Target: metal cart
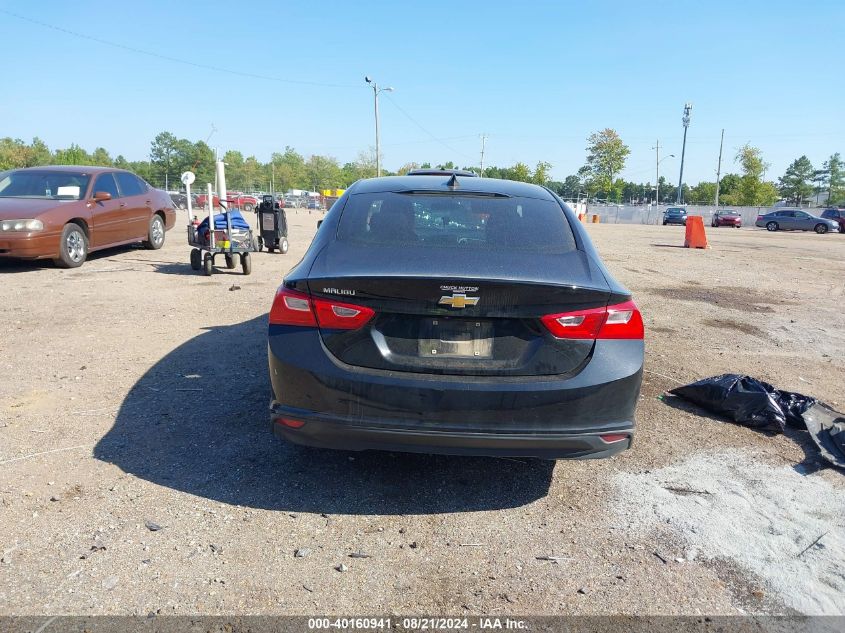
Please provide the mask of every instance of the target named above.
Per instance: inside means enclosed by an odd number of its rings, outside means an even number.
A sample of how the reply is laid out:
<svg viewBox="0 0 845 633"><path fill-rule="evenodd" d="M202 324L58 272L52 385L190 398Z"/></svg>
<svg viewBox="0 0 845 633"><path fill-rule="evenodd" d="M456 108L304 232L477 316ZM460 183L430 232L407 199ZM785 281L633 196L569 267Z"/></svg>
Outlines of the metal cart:
<svg viewBox="0 0 845 633"><path fill-rule="evenodd" d="M189 245L193 246L190 256L191 267L195 270L202 270L207 277L214 273L214 260L217 255L223 255L227 269L236 269L238 257L244 275L251 275L252 267L250 252L256 251L253 235L252 228L233 227L230 211L238 207L224 208L223 214L214 215L212 211L209 215L209 225L204 236L201 232L201 223L190 223L187 228ZM225 217L225 227L218 228L220 215ZM235 201L227 200L230 205Z"/></svg>
<svg viewBox="0 0 845 633"><path fill-rule="evenodd" d="M287 225L285 212L271 195L265 195L256 210L258 229L257 250L261 251L265 244L269 253L276 249L283 254L287 254L289 246L287 238Z"/></svg>

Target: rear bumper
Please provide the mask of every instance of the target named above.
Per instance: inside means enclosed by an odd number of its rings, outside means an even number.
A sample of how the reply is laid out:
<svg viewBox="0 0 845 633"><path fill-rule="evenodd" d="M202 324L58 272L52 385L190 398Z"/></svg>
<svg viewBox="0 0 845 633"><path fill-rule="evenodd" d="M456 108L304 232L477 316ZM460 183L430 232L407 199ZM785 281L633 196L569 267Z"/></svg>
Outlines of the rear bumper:
<svg viewBox="0 0 845 633"><path fill-rule="evenodd" d="M598 340L588 364L575 376L488 377L444 376L367 369L345 365L328 353L316 331L308 328L270 326L269 367L274 396L270 409L274 433L292 442L319 447L358 450L373 449L454 454L530 456L557 458L606 457L630 447L634 431L634 415L640 389L644 350L642 340ZM609 433L623 434L627 437L615 442L605 442L600 435ZM304 423L296 429L281 423L282 419Z"/></svg>
<svg viewBox="0 0 845 633"><path fill-rule="evenodd" d="M632 423L625 429L618 429L618 434L626 437L612 442L605 441L597 433L522 433L470 432L419 430L405 427L377 428L321 419L301 414L297 417L305 424L297 429L286 427L281 418L291 419L275 402L271 409L272 428L276 436L297 444L315 447L356 451L375 450L463 455L535 457L550 459L581 458L606 458L631 447L634 432Z"/></svg>

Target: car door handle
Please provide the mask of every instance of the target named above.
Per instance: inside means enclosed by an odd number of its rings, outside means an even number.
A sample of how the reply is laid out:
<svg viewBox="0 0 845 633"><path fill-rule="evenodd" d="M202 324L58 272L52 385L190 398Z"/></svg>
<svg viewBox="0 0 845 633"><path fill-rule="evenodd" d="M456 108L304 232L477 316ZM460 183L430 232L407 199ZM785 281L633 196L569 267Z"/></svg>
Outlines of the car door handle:
<svg viewBox="0 0 845 633"><path fill-rule="evenodd" d="M122 208L126 206L126 203L121 203L118 205Z"/></svg>
<svg viewBox="0 0 845 633"><path fill-rule="evenodd" d="M151 200L146 200L146 205L149 206L151 205Z"/></svg>

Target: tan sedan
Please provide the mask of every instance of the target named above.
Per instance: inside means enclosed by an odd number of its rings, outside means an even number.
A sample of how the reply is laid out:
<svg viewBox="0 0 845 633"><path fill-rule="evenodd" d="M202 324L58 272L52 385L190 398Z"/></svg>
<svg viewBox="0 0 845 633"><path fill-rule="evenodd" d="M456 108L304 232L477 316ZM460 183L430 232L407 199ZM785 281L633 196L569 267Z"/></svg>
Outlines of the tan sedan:
<svg viewBox="0 0 845 633"><path fill-rule="evenodd" d="M175 213L172 201L165 191L156 189L131 172L111 168L79 166L49 166L11 170L0 173L0 257L31 259L53 259L57 265L68 268L80 266L92 251L120 245L142 242L147 248L158 249L164 244L165 232L175 225Z"/></svg>

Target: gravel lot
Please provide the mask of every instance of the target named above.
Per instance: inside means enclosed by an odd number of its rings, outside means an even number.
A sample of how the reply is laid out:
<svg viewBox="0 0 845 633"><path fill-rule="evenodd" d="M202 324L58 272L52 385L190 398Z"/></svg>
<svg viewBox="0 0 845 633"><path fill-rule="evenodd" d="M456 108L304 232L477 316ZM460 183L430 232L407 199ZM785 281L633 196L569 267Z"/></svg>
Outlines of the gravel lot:
<svg viewBox="0 0 845 633"><path fill-rule="evenodd" d="M640 613L644 614L845 613L844 474L820 466L806 437L770 437L722 422L661 394L676 384L727 371L747 373L845 409L845 236L707 228L712 250L683 250L683 227L590 225L589 230L612 272L633 291L646 319L647 366L634 449L610 460L561 462L302 450L279 442L269 432L265 321L275 287L307 247L319 214L290 213L290 254L255 254L253 275L221 270L210 279L190 270L183 229L172 230L162 251L122 248L95 254L81 269L65 271L46 264L0 263L4 300L0 306L0 614L338 614L415 613L468 615ZM711 485L702 496L711 511L677 513L690 496L665 490L674 481ZM788 560L801 595L821 593L821 600L796 600L768 570ZM777 512L779 482L791 492L789 516ZM814 498L802 514L802 497L825 494L827 505ZM828 534L805 554L798 554L824 531ZM733 533L734 548L717 547ZM741 525L744 511L757 522Z"/></svg>

